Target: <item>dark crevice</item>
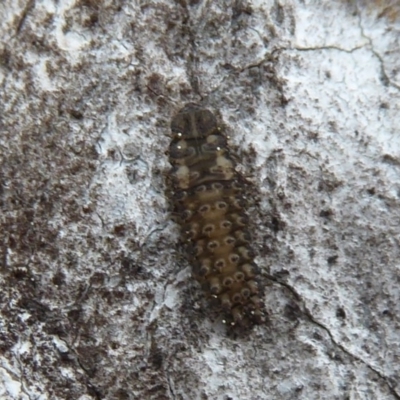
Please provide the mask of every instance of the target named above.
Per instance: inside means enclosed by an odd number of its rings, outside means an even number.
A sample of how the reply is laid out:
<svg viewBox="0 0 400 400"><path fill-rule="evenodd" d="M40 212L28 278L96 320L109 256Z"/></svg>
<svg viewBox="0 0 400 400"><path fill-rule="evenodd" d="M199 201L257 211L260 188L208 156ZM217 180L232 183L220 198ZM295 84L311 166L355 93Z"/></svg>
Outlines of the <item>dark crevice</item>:
<svg viewBox="0 0 400 400"><path fill-rule="evenodd" d="M83 364L80 359L76 352L74 351L68 346L68 347L76 356L76 360L82 371L84 371L86 377L85 382L89 394L91 394L95 399L100 400L104 399L104 397L100 390L95 386L92 384L89 378L90 372Z"/></svg>
<svg viewBox="0 0 400 400"><path fill-rule="evenodd" d="M169 376L167 374L167 380L169 391L172 397L172 399L174 399L175 400L176 398L175 394L173 390L173 385L171 384L171 380Z"/></svg>
<svg viewBox="0 0 400 400"><path fill-rule="evenodd" d="M383 59L381 56L374 48L372 39L365 33L364 28L362 24L361 14L359 9L357 5L356 4L357 10L358 23L361 33L362 37L366 39L368 42L372 53L376 56L379 61L381 68L381 81L387 86L389 85L396 88L396 89L400 89L400 85L392 81L391 80L388 75L385 68L385 64Z"/></svg>
<svg viewBox="0 0 400 400"><path fill-rule="evenodd" d="M19 34L26 20L28 15L32 10L34 7L34 0L29 0L25 6L21 14L21 16L16 27L16 31L18 35Z"/></svg>
<svg viewBox="0 0 400 400"><path fill-rule="evenodd" d="M302 51L306 52L309 51L330 50L336 50L342 52L348 53L350 54L356 51L366 47L366 45L361 45L350 49L346 49L333 45L328 45L330 46L300 47L288 48L284 50L291 50Z"/></svg>
<svg viewBox="0 0 400 400"><path fill-rule="evenodd" d="M188 1L182 0L181 3L185 11L185 15L182 24L184 32L188 37L188 44L190 49L189 54L187 58L187 70L190 83L194 93L195 93L199 96L201 101L204 100L200 90L199 80L196 73L196 64L198 60L195 55L196 53L196 44L195 29L192 28L193 24L191 23L190 12L190 4L188 4Z"/></svg>

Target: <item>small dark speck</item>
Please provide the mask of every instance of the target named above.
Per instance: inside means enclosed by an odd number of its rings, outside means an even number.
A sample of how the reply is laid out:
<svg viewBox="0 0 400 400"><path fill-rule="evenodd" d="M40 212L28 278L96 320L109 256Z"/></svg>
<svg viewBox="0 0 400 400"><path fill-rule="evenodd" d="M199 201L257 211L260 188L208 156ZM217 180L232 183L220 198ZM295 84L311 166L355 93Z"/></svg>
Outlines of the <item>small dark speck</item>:
<svg viewBox="0 0 400 400"><path fill-rule="evenodd" d="M90 207L91 206L86 206L86 205L82 207L82 212L86 214L87 214L93 211L92 210Z"/></svg>
<svg viewBox="0 0 400 400"><path fill-rule="evenodd" d="M346 318L346 314L343 308L339 307L338 309L337 307L336 313L336 317L341 319L345 319Z"/></svg>
<svg viewBox="0 0 400 400"><path fill-rule="evenodd" d="M96 27L94 26L98 23L99 17L97 14L91 14L88 19L86 21L85 20L83 25L88 28Z"/></svg>
<svg viewBox="0 0 400 400"><path fill-rule="evenodd" d="M110 342L110 346L113 350L117 350L120 346L121 345L117 342Z"/></svg>
<svg viewBox="0 0 400 400"><path fill-rule="evenodd" d="M90 279L90 285L93 287L100 287L104 284L106 277L105 273L97 272L93 274L93 275Z"/></svg>
<svg viewBox="0 0 400 400"><path fill-rule="evenodd" d="M125 390L121 388L120 388L115 392L115 396L112 398L115 398L117 400L127 400L131 398L130 394Z"/></svg>
<svg viewBox="0 0 400 400"><path fill-rule="evenodd" d="M68 350L64 352L59 350L58 349L58 353L61 361L65 363L68 363L73 362L74 358L73 357L68 351Z"/></svg>
<svg viewBox="0 0 400 400"><path fill-rule="evenodd" d="M250 16L248 15L252 15L253 11L250 4L242 4L242 2L234 2L239 4L237 4L233 6L232 15L232 19L235 20L242 16L244 14Z"/></svg>
<svg viewBox="0 0 400 400"><path fill-rule="evenodd" d="M367 193L372 196L375 195L376 191L375 192L375 188L369 188L371 189L367 189Z"/></svg>
<svg viewBox="0 0 400 400"><path fill-rule="evenodd" d="M299 317L301 314L301 310L299 306L297 304L293 303L286 304L284 312L285 317L292 321L297 321Z"/></svg>
<svg viewBox="0 0 400 400"><path fill-rule="evenodd" d="M271 225L272 229L274 232L275 233L279 232L281 229L281 225L280 221L276 216L272 217Z"/></svg>
<svg viewBox="0 0 400 400"><path fill-rule="evenodd" d="M225 63L221 65L222 68L228 71L232 70L233 68L232 64L228 63Z"/></svg>
<svg viewBox="0 0 400 400"><path fill-rule="evenodd" d="M310 132L307 136L307 138L314 142L318 142L319 138L318 132Z"/></svg>
<svg viewBox="0 0 400 400"><path fill-rule="evenodd" d="M331 79L331 75L330 71L325 71L325 76L327 79Z"/></svg>
<svg viewBox="0 0 400 400"><path fill-rule="evenodd" d="M327 261L328 263L328 265L332 265L337 263L336 262L338 258L338 257L339 256L336 255L328 257Z"/></svg>
<svg viewBox="0 0 400 400"><path fill-rule="evenodd" d="M52 281L54 285L60 286L64 284L65 282L65 274L63 272L59 271L58 272L57 271L53 277Z"/></svg>
<svg viewBox="0 0 400 400"><path fill-rule="evenodd" d="M284 269L281 270L274 273L274 277L281 280L286 279L290 276L290 272L288 270Z"/></svg>
<svg viewBox="0 0 400 400"><path fill-rule="evenodd" d="M319 215L320 217L329 219L332 215L333 214L332 211L328 209L329 210L321 210Z"/></svg>
<svg viewBox="0 0 400 400"><path fill-rule="evenodd" d="M393 156L389 154L385 154L382 158L382 160L383 162L391 165L400 166L400 158Z"/></svg>
<svg viewBox="0 0 400 400"><path fill-rule="evenodd" d="M312 335L315 340L321 341L323 338L320 334L321 333L315 332L314 331L313 335Z"/></svg>
<svg viewBox="0 0 400 400"><path fill-rule="evenodd" d="M163 364L163 358L164 360L163 354L158 348L153 346L151 350L151 355L150 353L149 361L154 367L157 370L161 368Z"/></svg>
<svg viewBox="0 0 400 400"><path fill-rule="evenodd" d="M143 274L144 271L141 265L136 264L134 260L128 258L124 258L121 262L122 269L127 273L130 274L139 275Z"/></svg>
<svg viewBox="0 0 400 400"><path fill-rule="evenodd" d="M336 121L329 121L328 124L329 127L331 132L337 133L338 131L337 125Z"/></svg>
<svg viewBox="0 0 400 400"><path fill-rule="evenodd" d="M74 322L78 321L80 319L81 315L81 309L78 309L76 308L71 310L67 312L68 319L69 319Z"/></svg>
<svg viewBox="0 0 400 400"><path fill-rule="evenodd" d="M118 225L114 226L114 234L118 236L124 236L125 232L125 226L123 225Z"/></svg>
<svg viewBox="0 0 400 400"><path fill-rule="evenodd" d="M388 109L390 108L388 103L384 103L386 102L382 103L381 102L380 107L382 109Z"/></svg>
<svg viewBox="0 0 400 400"><path fill-rule="evenodd" d="M114 149L108 149L107 154L108 158L115 160L116 154L116 150Z"/></svg>
<svg viewBox="0 0 400 400"><path fill-rule="evenodd" d="M79 110L75 110L73 109L69 111L70 115L77 120L79 120L83 119L83 114Z"/></svg>

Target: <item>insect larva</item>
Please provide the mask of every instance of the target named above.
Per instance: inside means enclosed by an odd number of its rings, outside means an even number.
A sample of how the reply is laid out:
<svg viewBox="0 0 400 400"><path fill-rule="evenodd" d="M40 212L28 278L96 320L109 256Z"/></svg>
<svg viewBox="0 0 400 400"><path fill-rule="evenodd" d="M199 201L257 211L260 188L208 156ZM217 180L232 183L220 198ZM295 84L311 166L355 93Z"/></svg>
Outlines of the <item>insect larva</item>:
<svg viewBox="0 0 400 400"><path fill-rule="evenodd" d="M248 228L248 218L244 209L245 203L243 196L244 187L242 177L235 171L235 163L229 152L226 138L218 127L216 118L210 111L193 104L188 104L170 121L173 137L169 150L170 163L174 166L171 171L172 199L175 213L179 216L183 237L189 244L188 254L192 264L193 275L208 296L218 300L219 307L224 315L224 321L231 325L238 325L246 328L263 321L263 308L258 280L259 271L254 262L254 254L251 248L251 240Z"/></svg>

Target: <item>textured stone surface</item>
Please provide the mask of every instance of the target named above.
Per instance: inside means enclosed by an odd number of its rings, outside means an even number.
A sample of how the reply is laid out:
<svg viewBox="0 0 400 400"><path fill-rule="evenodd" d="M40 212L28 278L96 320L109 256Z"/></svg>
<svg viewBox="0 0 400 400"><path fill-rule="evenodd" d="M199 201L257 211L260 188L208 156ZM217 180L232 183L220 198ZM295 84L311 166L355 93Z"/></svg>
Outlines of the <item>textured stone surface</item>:
<svg viewBox="0 0 400 400"><path fill-rule="evenodd" d="M397 3L377 1L333 2L273 1L127 1L103 0L15 1L0 1L0 399L241 399L400 399L400 324L399 273L400 245L399 24ZM263 298L270 322L256 326L245 338L227 337L218 318L211 318L179 241L179 227L172 221L165 192L165 176L170 169L167 152L171 141L169 125L172 118L190 101L219 112L231 148L238 157L235 168L255 186L254 205L247 209L257 264L267 284Z"/></svg>

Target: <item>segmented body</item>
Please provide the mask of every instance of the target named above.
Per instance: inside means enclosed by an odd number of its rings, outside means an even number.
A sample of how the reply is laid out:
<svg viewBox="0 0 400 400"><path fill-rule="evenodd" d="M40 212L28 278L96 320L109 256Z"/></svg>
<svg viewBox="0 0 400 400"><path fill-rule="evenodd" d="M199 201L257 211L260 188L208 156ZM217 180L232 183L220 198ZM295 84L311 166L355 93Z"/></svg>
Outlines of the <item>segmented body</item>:
<svg viewBox="0 0 400 400"><path fill-rule="evenodd" d="M193 104L189 104L172 119L171 126L173 137L169 150L170 162L173 166L171 177L173 193L172 200L174 204L175 213L179 216L184 238L188 244L188 252L193 266L193 274L207 295L216 300L224 314L224 319L228 324L249 327L263 320L263 307L260 297L260 289L258 283L258 269L254 262L254 254L251 248L251 239L248 230L248 219L244 209L243 188L240 175L235 171L235 164L229 153L226 137L221 133L215 117L209 110L201 108Z"/></svg>

